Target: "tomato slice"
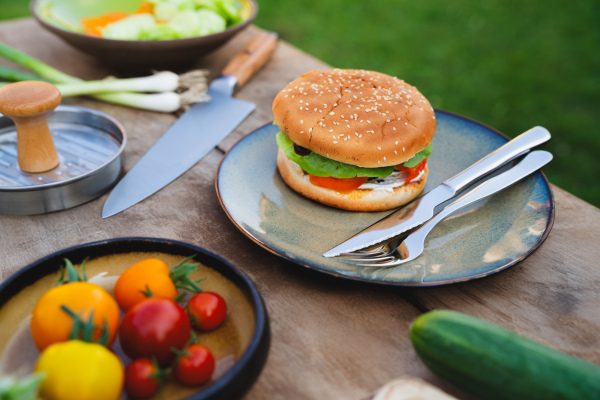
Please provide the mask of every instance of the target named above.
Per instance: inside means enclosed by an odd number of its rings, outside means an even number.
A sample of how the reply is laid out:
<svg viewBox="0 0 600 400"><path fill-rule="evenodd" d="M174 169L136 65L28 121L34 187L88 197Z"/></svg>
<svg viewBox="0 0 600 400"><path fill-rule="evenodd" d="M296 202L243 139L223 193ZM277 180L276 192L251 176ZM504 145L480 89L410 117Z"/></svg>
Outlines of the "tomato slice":
<svg viewBox="0 0 600 400"><path fill-rule="evenodd" d="M369 178L365 177L344 178L324 177L320 177L309 174L309 179L312 184L318 186L341 192L349 192L354 190L361 186Z"/></svg>
<svg viewBox="0 0 600 400"><path fill-rule="evenodd" d="M425 168L427 160L428 159L424 159L421 163L412 168L408 168L401 165L397 166L396 169L402 172L404 172L408 174L408 175L405 181L405 184L409 182L413 179L417 177Z"/></svg>

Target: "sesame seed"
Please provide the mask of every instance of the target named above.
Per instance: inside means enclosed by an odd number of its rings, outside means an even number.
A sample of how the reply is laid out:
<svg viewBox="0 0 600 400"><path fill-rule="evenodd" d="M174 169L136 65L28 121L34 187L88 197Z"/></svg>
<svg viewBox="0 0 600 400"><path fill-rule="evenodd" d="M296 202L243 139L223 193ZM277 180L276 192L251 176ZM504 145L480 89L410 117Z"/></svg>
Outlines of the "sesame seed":
<svg viewBox="0 0 600 400"><path fill-rule="evenodd" d="M334 145L335 144L339 143L337 141L333 141Z"/></svg>
<svg viewBox="0 0 600 400"><path fill-rule="evenodd" d="M383 157L383 160L386 161L386 157Z"/></svg>
<svg viewBox="0 0 600 400"><path fill-rule="evenodd" d="M403 147L403 152L405 152L405 147Z"/></svg>
<svg viewBox="0 0 600 400"><path fill-rule="evenodd" d="M381 147L377 147L378 150L381 150Z"/></svg>
<svg viewBox="0 0 600 400"><path fill-rule="evenodd" d="M300 123L303 124L303 120L300 120Z"/></svg>
<svg viewBox="0 0 600 400"><path fill-rule="evenodd" d="M397 142L396 140L395 145L398 145L398 141Z"/></svg>

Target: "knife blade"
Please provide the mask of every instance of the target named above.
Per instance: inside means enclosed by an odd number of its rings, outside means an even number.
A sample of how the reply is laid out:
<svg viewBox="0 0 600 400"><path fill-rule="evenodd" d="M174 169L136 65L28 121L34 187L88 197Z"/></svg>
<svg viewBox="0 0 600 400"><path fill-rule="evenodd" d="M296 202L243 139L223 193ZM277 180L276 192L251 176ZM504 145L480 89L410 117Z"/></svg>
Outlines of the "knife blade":
<svg viewBox="0 0 600 400"><path fill-rule="evenodd" d="M102 212L102 218L108 218L130 207L155 193L176 179L197 163L241 123L257 107L253 103L233 98L234 90L244 85L257 70L269 59L277 44L277 35L272 32L261 32L241 51L229 61L219 77L212 81L207 91L210 98L209 102L196 103L178 119L131 169L112 190L105 202Z"/></svg>
<svg viewBox="0 0 600 400"><path fill-rule="evenodd" d="M394 212L323 254L323 256L329 258L365 248L391 238L420 225L433 217L435 208L453 197L467 186L504 165L508 162L527 152L532 148L549 140L551 135L545 128L538 126L523 133L469 167L460 173L442 183L426 194L418 198L404 207Z"/></svg>

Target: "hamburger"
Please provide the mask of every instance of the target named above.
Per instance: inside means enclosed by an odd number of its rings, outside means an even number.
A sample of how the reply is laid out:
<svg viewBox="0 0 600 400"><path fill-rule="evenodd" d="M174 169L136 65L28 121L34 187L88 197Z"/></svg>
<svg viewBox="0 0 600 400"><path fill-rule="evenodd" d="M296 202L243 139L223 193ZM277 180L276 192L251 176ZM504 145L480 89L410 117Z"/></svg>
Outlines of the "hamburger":
<svg viewBox="0 0 600 400"><path fill-rule="evenodd" d="M423 190L428 175L427 158L432 151L431 144L436 126L434 111L427 99L414 87L397 78L373 71L335 69L324 71L311 71L290 82L273 100L274 123L281 129L276 138L278 146L277 166L281 176L288 186L305 197L330 206L353 211L380 211L399 207L411 201Z"/></svg>

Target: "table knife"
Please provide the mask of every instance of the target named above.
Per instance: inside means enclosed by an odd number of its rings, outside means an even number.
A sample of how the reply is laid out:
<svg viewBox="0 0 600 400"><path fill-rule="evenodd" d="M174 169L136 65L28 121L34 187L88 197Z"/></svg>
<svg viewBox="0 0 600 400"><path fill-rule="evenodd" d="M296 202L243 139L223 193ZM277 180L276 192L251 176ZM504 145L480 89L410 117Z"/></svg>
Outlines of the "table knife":
<svg viewBox="0 0 600 400"><path fill-rule="evenodd" d="M255 72L259 70L270 57L277 45L277 34L270 32L261 32L240 52L232 58L222 71L220 76L211 82L207 91L210 101L197 103L184 113L162 136L152 147L131 169L115 187L107 198L102 211L102 218L110 217L130 207L148 197L164 187L177 178L193 166L207 154L242 122L255 108L255 104L232 97L234 90L244 85Z"/></svg>
<svg viewBox="0 0 600 400"><path fill-rule="evenodd" d="M404 207L396 211L323 254L324 257L333 257L368 247L391 238L420 225L433 217L435 207L450 199L462 190L474 182L528 151L532 148L549 140L551 135L545 128L537 126L523 133L488 155L457 175L442 183L426 194L418 198Z"/></svg>

